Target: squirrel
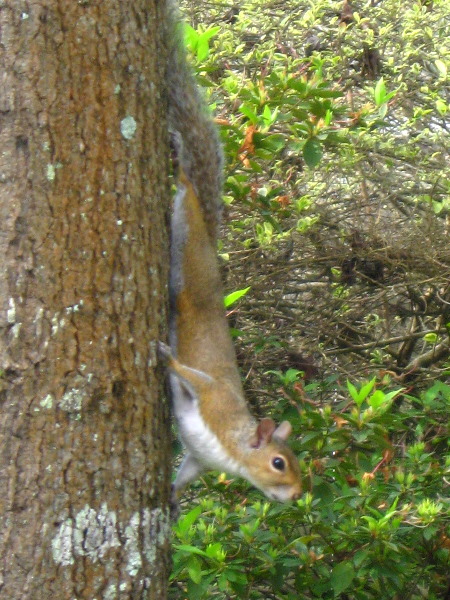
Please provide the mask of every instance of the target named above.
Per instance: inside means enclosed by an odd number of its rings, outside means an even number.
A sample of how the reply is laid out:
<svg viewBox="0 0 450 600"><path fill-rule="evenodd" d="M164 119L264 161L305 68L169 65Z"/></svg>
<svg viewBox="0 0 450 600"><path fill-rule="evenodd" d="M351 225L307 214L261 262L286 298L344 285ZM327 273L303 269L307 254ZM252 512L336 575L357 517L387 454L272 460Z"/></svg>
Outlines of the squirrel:
<svg viewBox="0 0 450 600"><path fill-rule="evenodd" d="M270 417L258 421L250 414L244 395L234 349L226 319L217 254L217 236L222 204L221 196L223 162L221 146L214 122L207 110L187 61L176 7L169 3L169 25L174 32L169 41L168 84L168 119L175 146L178 168L178 178L171 222L171 256L169 290L170 314L169 333L170 347L160 341L159 351L169 370L173 410L186 453L177 473L172 490L172 504L176 504L186 486L206 470L218 470L243 477L263 492L270 499L286 502L298 499L301 494L301 476L298 461L286 442L292 428L287 420L277 426Z"/></svg>

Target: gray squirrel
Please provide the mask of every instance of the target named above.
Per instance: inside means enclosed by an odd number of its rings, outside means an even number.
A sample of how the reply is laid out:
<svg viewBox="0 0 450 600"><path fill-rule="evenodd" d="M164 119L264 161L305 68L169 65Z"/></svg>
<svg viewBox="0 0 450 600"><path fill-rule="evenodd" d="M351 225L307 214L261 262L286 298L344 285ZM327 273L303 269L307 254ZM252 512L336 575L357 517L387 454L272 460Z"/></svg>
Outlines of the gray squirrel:
<svg viewBox="0 0 450 600"><path fill-rule="evenodd" d="M286 442L292 427L287 420L277 426L271 418L264 418L258 422L249 412L245 398L224 308L222 286L216 252L218 227L222 204L223 157L218 133L197 86L187 61L176 6L169 4L169 25L174 34L170 36L168 79L169 111L169 127L174 137L179 170L171 226L170 303L170 346L159 343L160 354L170 370L170 384L174 412L186 454L174 480L172 501L174 505L185 487L204 471L214 469L243 477L262 491L270 499L286 502L299 498L301 494L301 476L298 461Z"/></svg>

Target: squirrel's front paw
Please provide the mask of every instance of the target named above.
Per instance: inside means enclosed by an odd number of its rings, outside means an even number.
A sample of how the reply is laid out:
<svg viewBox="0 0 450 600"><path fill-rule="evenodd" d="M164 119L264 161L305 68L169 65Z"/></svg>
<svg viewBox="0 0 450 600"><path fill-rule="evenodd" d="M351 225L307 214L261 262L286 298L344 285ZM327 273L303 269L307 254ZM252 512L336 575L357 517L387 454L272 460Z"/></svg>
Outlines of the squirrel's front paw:
<svg viewBox="0 0 450 600"><path fill-rule="evenodd" d="M173 357L172 354L171 349L168 345L161 341L158 341L158 354L161 359L165 362L171 361Z"/></svg>

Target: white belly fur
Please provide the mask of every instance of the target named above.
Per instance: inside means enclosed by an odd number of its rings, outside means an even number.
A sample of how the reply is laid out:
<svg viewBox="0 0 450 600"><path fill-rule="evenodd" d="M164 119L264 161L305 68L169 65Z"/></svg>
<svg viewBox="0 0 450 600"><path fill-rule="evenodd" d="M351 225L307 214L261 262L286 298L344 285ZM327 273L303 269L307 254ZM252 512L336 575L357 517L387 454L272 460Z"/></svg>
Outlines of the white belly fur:
<svg viewBox="0 0 450 600"><path fill-rule="evenodd" d="M173 394L174 410L182 440L186 447L189 453L193 455L200 463L212 469L224 471L233 474L244 476L245 469L240 465L238 461L232 458L227 452L216 435L212 432L203 419L199 409L198 399L189 395L183 390L176 377L172 377L172 388Z"/></svg>

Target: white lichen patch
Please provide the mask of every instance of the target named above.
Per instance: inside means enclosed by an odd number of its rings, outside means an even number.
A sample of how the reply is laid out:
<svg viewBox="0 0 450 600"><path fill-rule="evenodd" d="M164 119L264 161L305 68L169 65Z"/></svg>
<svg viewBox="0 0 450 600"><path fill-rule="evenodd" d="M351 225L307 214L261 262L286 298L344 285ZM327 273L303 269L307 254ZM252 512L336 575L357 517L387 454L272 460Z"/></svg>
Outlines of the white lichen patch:
<svg viewBox="0 0 450 600"><path fill-rule="evenodd" d="M51 322L51 335L53 336L58 332L59 326L58 322L58 318L56 315L52 317Z"/></svg>
<svg viewBox="0 0 450 600"><path fill-rule="evenodd" d="M136 367L140 367L142 364L142 360L140 352L137 351L135 352L134 363Z"/></svg>
<svg viewBox="0 0 450 600"><path fill-rule="evenodd" d="M152 340L150 343L149 348L150 349L149 356L147 364L147 367L150 369L154 367L157 363L158 362L157 357L157 351L156 340Z"/></svg>
<svg viewBox="0 0 450 600"><path fill-rule="evenodd" d="M115 511L109 511L105 502L98 512L86 505L84 509L78 513L75 519L74 539L76 553L86 556L94 562L103 557L109 549L120 545L117 533L117 519Z"/></svg>
<svg viewBox="0 0 450 600"><path fill-rule="evenodd" d="M48 181L53 181L55 178L55 172L56 174L55 168L53 164L47 164L47 168L46 175Z"/></svg>
<svg viewBox="0 0 450 600"><path fill-rule="evenodd" d="M73 388L67 391L66 391L59 402L60 408L66 412L71 413L79 413L82 407L82 403L85 396L85 392L77 388Z"/></svg>
<svg viewBox="0 0 450 600"><path fill-rule="evenodd" d="M128 522L122 523L118 522L116 512L108 510L108 506L105 502L100 508L96 510L86 504L73 518L69 518L59 525L58 531L51 542L53 560L60 566L68 566L73 564L78 557L83 557L95 563L104 558L111 549L122 546L125 559L126 571L132 579L141 573L144 559L150 567L156 564L158 552L165 547L170 536L170 521L168 511L163 511L159 508L145 509L142 513L134 512ZM115 600L120 593L128 589L129 582L110 582L104 593L103 600Z"/></svg>
<svg viewBox="0 0 450 600"><path fill-rule="evenodd" d="M34 322L35 322L36 333L36 337L41 337L43 330L43 326L44 310L42 307L38 308Z"/></svg>
<svg viewBox="0 0 450 600"><path fill-rule="evenodd" d="M170 536L171 527L170 524L169 511L164 512L159 507L152 510L146 509L143 511L144 552L146 559L150 565L154 565L156 560L157 554L160 548L164 547L165 543Z"/></svg>
<svg viewBox="0 0 450 600"><path fill-rule="evenodd" d="M54 181L56 173L56 169L59 169L63 167L62 163L57 162L59 163L51 164L52 163L47 164L46 175L48 181Z"/></svg>
<svg viewBox="0 0 450 600"><path fill-rule="evenodd" d="M110 584L106 589L103 596L103 600L114 600L117 598L118 592L117 585L115 584Z"/></svg>
<svg viewBox="0 0 450 600"><path fill-rule="evenodd" d="M14 339L17 339L19 335L22 325L22 323L15 323L11 330L12 335Z"/></svg>
<svg viewBox="0 0 450 600"><path fill-rule="evenodd" d="M51 394L47 394L39 403L41 407L48 410L52 408L53 406L54 398Z"/></svg>
<svg viewBox="0 0 450 600"><path fill-rule="evenodd" d="M69 306L65 308L65 312L68 314L75 313L79 312L82 308L84 304L84 303L83 299L79 299L81 300L77 303Z"/></svg>
<svg viewBox="0 0 450 600"><path fill-rule="evenodd" d="M73 544L73 523L72 519L68 519L60 525L58 532L52 541L52 553L54 561L61 566L67 566L74 563Z"/></svg>
<svg viewBox="0 0 450 600"><path fill-rule="evenodd" d="M110 549L120 545L117 530L117 518L115 512L109 511L105 502L98 511L87 505L77 513L74 520L69 518L61 524L57 533L52 542L52 553L54 561L61 566L67 566L73 564L76 557L81 556L86 557L94 563L103 558Z"/></svg>
<svg viewBox="0 0 450 600"><path fill-rule="evenodd" d="M7 311L7 322L10 324L14 324L16 321L16 309L15 302L14 298L10 298L9 301L9 308Z"/></svg>
<svg viewBox="0 0 450 600"><path fill-rule="evenodd" d="M135 119L131 116L128 116L121 120L120 126L120 130L122 135L125 139L129 140L133 138L136 132L137 126Z"/></svg>
<svg viewBox="0 0 450 600"><path fill-rule="evenodd" d="M139 547L139 513L135 512L132 516L129 523L125 528L125 536L126 540L125 545L125 550L127 558L126 570L129 574L132 577L136 576L142 566L142 559Z"/></svg>

